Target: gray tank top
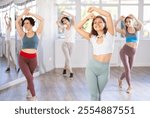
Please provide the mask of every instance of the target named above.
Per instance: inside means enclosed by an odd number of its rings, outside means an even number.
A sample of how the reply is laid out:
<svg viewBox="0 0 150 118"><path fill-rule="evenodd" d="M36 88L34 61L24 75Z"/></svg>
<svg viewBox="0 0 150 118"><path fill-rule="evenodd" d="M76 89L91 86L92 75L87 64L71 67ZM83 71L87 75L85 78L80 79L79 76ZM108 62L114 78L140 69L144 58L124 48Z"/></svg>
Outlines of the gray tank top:
<svg viewBox="0 0 150 118"><path fill-rule="evenodd" d="M26 32L22 40L23 42L22 50L23 49L37 49L38 45L39 39L36 33L35 33L33 37L27 37L26 34Z"/></svg>

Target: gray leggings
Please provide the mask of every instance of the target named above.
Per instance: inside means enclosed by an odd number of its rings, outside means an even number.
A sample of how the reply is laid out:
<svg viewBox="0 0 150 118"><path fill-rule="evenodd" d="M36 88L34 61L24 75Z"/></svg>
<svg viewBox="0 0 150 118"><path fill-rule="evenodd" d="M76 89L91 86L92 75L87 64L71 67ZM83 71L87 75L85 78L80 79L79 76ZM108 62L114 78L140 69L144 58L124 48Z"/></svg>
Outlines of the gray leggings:
<svg viewBox="0 0 150 118"><path fill-rule="evenodd" d="M108 80L109 70L109 63L104 63L94 60L96 59L91 59L93 60L90 60L86 68L86 73L85 73L88 86L89 90L90 90L91 100L94 101L100 101L101 99L101 94Z"/></svg>
<svg viewBox="0 0 150 118"><path fill-rule="evenodd" d="M121 50L120 51L120 57L124 66L125 72L123 72L120 78L122 81L125 77L128 85L129 86L130 86L131 72L131 71L133 64L135 54L136 50L136 49L129 46L125 44Z"/></svg>
<svg viewBox="0 0 150 118"><path fill-rule="evenodd" d="M7 57L8 55L7 60L7 67L10 67L11 59L12 61L12 63L16 66L14 59L12 55L11 48L10 40L8 40L7 39L6 44L8 48L6 51L7 51Z"/></svg>
<svg viewBox="0 0 150 118"><path fill-rule="evenodd" d="M67 69L72 73L72 68L71 61L71 57L73 49L74 43L68 42L63 42L62 47L63 52L65 57L65 64L64 68Z"/></svg>

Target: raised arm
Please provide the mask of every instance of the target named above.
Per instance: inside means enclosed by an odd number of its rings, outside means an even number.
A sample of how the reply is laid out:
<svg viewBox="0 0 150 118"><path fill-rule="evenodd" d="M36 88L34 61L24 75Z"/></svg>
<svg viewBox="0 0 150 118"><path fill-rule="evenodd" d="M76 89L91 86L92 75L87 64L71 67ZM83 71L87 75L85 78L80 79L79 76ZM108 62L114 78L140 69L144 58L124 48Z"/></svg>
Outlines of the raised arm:
<svg viewBox="0 0 150 118"><path fill-rule="evenodd" d="M93 13L91 12L95 11L101 15L107 18L106 19L106 20L108 31L110 34L114 35L114 30L112 18L110 13L100 8L94 7L90 7L88 10L88 12Z"/></svg>
<svg viewBox="0 0 150 118"><path fill-rule="evenodd" d="M116 32L117 32L123 35L124 37L126 33L125 30L118 27L117 26L120 21L124 21L125 16L124 18L124 16L120 16L119 18L115 23L115 28Z"/></svg>
<svg viewBox="0 0 150 118"><path fill-rule="evenodd" d="M61 16L59 16L58 21L57 19L56 23L58 27L59 28L63 30L64 30L64 28L62 24L61 25L61 20L64 16L65 18L65 15L61 14Z"/></svg>
<svg viewBox="0 0 150 118"><path fill-rule="evenodd" d="M136 23L137 21L137 26L136 27L137 31L141 30L141 29L143 25L141 21L137 19L134 15L130 14L129 16L134 19L135 19Z"/></svg>
<svg viewBox="0 0 150 118"><path fill-rule="evenodd" d="M79 34L85 38L85 39L90 40L91 36L90 33L86 32L83 28L83 26L89 19L93 19L95 17L93 13L91 13L87 16L76 25L76 29Z"/></svg>
<svg viewBox="0 0 150 118"><path fill-rule="evenodd" d="M72 25L75 25L75 16L65 11L64 11L61 13L71 17L72 19Z"/></svg>
<svg viewBox="0 0 150 118"><path fill-rule="evenodd" d="M23 17L23 16L28 14L29 13L29 9L25 9L23 13L19 16L17 17L16 22L16 28L18 33L21 38L23 38L23 37L25 33L23 30L22 26L20 25L20 21Z"/></svg>
<svg viewBox="0 0 150 118"><path fill-rule="evenodd" d="M40 16L36 14L30 13L30 11L28 15L32 16L39 20L39 22L40 22L38 27L36 31L37 35L41 35L43 29L44 23L44 19Z"/></svg>

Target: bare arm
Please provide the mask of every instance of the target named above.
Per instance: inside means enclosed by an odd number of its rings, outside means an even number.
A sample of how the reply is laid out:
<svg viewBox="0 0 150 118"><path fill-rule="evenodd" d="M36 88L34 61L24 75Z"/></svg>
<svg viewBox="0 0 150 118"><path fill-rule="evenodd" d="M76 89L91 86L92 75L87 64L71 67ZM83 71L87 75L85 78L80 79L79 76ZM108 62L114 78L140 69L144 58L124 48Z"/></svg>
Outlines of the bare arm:
<svg viewBox="0 0 150 118"><path fill-rule="evenodd" d="M69 16L71 16L72 20L72 24L75 25L75 16L65 11L62 13L64 13Z"/></svg>
<svg viewBox="0 0 150 118"><path fill-rule="evenodd" d="M90 40L91 36L90 33L86 32L83 28L83 26L89 19L93 19L95 17L93 13L90 14L82 20L76 25L76 29L79 34L85 38L85 39Z"/></svg>
<svg viewBox="0 0 150 118"><path fill-rule="evenodd" d="M122 16L115 22L115 28L116 32L117 32L123 35L124 37L126 33L124 29L121 29L117 27L117 26L119 22L124 20L124 18L126 17Z"/></svg>
<svg viewBox="0 0 150 118"><path fill-rule="evenodd" d="M29 12L28 16L29 15L30 15L34 17L40 21L38 22L40 22L38 27L36 31L37 34L40 35L41 35L43 29L44 23L44 19L40 16Z"/></svg>
<svg viewBox="0 0 150 118"><path fill-rule="evenodd" d="M61 20L64 16L65 18L65 15L61 15L56 22L56 23L58 27L59 28L63 30L64 30L64 28L62 24L61 25Z"/></svg>
<svg viewBox="0 0 150 118"><path fill-rule="evenodd" d="M29 9L25 9L25 10L21 15L17 17L16 22L16 28L18 33L21 38L23 38L23 37L25 33L23 30L23 29L19 22L20 22L20 21L23 17L23 16L28 14L29 13Z"/></svg>
<svg viewBox="0 0 150 118"><path fill-rule="evenodd" d="M137 19L134 15L130 14L129 16L132 18L134 18L136 20L137 24L136 28L138 31L141 30L141 29L143 25L141 21Z"/></svg>
<svg viewBox="0 0 150 118"><path fill-rule="evenodd" d="M108 32L113 35L114 35L114 28L112 18L110 13L100 8L94 7L90 7L88 10L88 12L93 13L91 12L95 11L101 15L105 17L106 17L106 21L108 29Z"/></svg>

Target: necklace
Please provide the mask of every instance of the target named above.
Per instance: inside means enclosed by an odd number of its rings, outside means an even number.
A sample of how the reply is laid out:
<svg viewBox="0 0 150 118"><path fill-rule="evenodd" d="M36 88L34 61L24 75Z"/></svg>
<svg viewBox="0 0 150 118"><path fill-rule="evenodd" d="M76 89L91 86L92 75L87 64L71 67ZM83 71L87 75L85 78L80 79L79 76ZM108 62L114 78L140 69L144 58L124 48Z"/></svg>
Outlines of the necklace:
<svg viewBox="0 0 150 118"><path fill-rule="evenodd" d="M100 35L98 35L97 38L96 43L99 44L103 43L104 34Z"/></svg>
<svg viewBox="0 0 150 118"><path fill-rule="evenodd" d="M97 38L100 39L104 37L104 34L100 35L98 35Z"/></svg>

